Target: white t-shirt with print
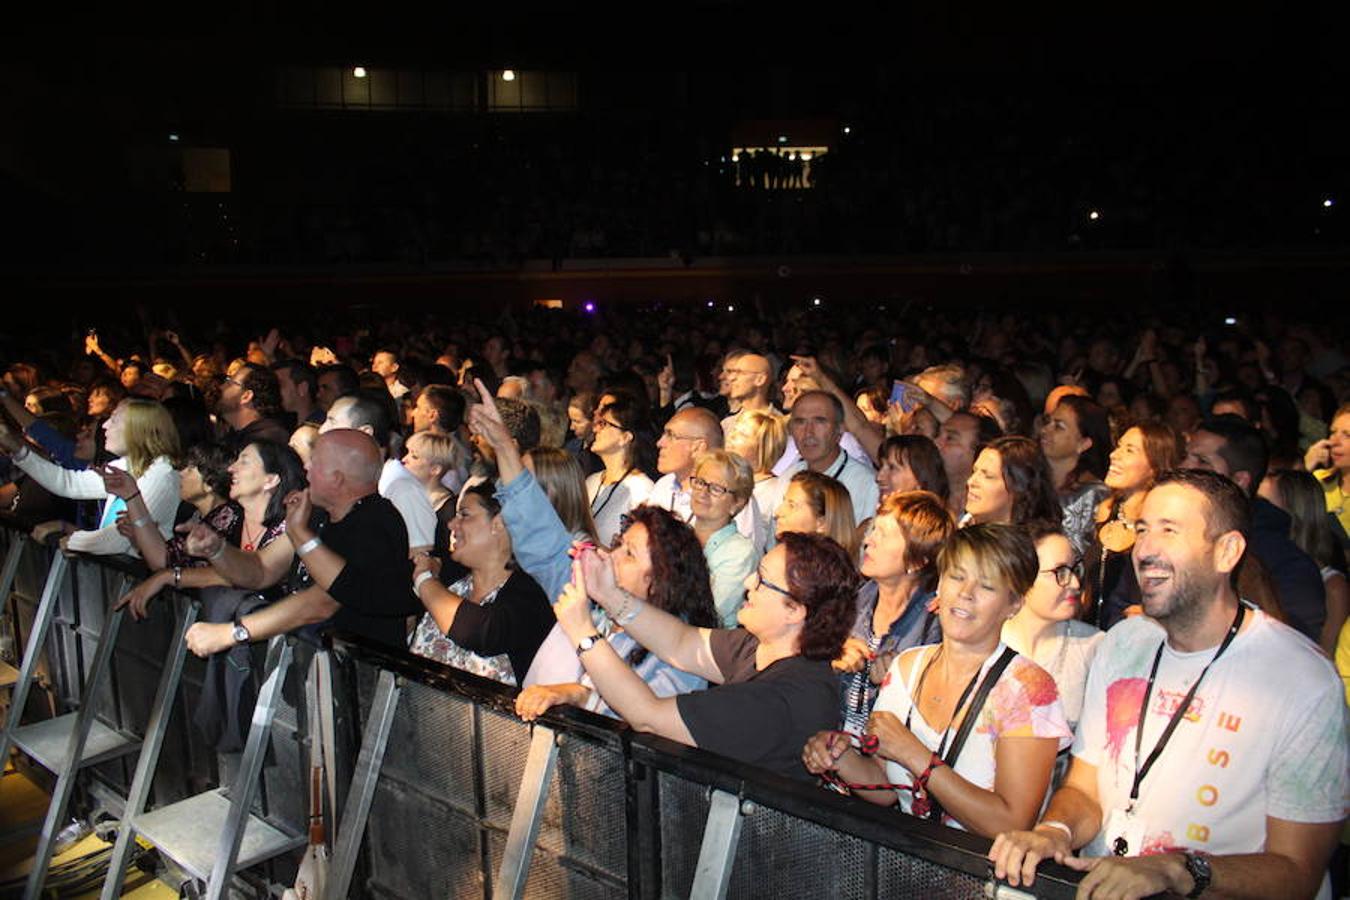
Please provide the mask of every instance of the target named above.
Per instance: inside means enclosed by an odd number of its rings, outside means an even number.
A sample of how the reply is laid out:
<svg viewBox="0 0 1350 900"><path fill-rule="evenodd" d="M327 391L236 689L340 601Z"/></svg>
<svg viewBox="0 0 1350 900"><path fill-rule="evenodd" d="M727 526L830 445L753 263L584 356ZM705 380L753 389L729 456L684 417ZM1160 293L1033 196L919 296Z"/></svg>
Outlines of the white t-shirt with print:
<svg viewBox="0 0 1350 900"><path fill-rule="evenodd" d="M1054 679L1043 669L1027 657L1018 654L1011 660L990 692L956 762L954 771L975 786L988 790L994 787L998 739L1005 737L1057 738L1060 749L1069 746L1072 736L1064 717ZM938 649L938 645L926 645L905 651L896 658L882 683L873 712L891 712L903 723L911 712L912 694L925 667ZM942 741L943 733L927 723L919 710L914 708L910 721L912 733L925 746L936 752ZM911 784L916 776L898 763L887 760L886 764L887 780L895 784ZM1006 648L1001 642L980 669L980 683ZM912 794L908 791L897 791L900 807L906 813L911 812ZM944 812L942 823L959 829L964 827ZM956 729L951 729L947 745L954 739Z"/></svg>
<svg viewBox="0 0 1350 900"><path fill-rule="evenodd" d="M1339 822L1346 813L1348 760L1345 701L1341 682L1328 660L1303 635L1250 608L1243 628L1205 676L1188 711L1143 782L1135 814L1142 823L1143 845L1130 853L1153 854L1181 847L1218 855L1262 852L1266 840L1266 816L1304 823ZM1141 762L1147 759L1179 704L1217 648L1182 654L1167 646L1162 626L1143 616L1125 620L1107 632L1094 658L1073 754L1097 768L1097 785L1103 820L1128 804L1135 766L1135 733L1148 676L1158 646L1164 646L1143 732ZM1108 837L1103 830L1081 851L1088 856L1108 855ZM1320 896L1330 895L1326 883Z"/></svg>

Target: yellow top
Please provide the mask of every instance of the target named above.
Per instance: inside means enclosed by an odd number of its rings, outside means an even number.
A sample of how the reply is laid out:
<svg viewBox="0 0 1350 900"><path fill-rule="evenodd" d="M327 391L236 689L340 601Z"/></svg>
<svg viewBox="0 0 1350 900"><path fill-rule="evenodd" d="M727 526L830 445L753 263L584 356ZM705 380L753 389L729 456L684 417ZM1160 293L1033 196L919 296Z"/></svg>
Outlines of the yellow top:
<svg viewBox="0 0 1350 900"><path fill-rule="evenodd" d="M1350 703L1350 619L1346 620L1340 631L1335 651L1335 665L1345 684L1347 703Z"/></svg>
<svg viewBox="0 0 1350 900"><path fill-rule="evenodd" d="M1345 532L1350 535L1350 498L1341 488L1340 481L1334 470L1318 470L1313 473L1321 483L1326 494L1327 511L1336 516Z"/></svg>

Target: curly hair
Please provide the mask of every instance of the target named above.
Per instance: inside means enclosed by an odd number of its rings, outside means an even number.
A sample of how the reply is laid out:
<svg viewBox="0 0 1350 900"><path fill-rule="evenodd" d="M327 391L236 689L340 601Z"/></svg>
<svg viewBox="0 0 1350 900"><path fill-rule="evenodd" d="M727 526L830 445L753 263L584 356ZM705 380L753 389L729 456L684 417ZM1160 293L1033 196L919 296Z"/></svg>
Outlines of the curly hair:
<svg viewBox="0 0 1350 900"><path fill-rule="evenodd" d="M1050 469L1038 442L1020 435L1009 435L991 441L985 449L996 452L1000 459L1004 484L1012 499L1011 522L1019 525L1033 520L1061 521L1062 510Z"/></svg>
<svg viewBox="0 0 1350 900"><path fill-rule="evenodd" d="M833 660L837 658L856 618L856 594L859 578L848 552L831 538L821 535L790 532L779 536L780 543L785 547L787 580L793 599L806 609L806 616L798 641L800 654L808 660Z"/></svg>
<svg viewBox="0 0 1350 900"><path fill-rule="evenodd" d="M215 442L207 442L191 446L187 451L185 465L196 468L203 482L217 497L228 499L232 478L228 470L235 457L225 445Z"/></svg>
<svg viewBox="0 0 1350 900"><path fill-rule="evenodd" d="M721 622L711 591L711 578L703 550L692 528L669 511L659 507L643 505L631 509L625 518L624 531L638 523L647 530L647 543L651 566L650 587L648 591L647 602L693 626L719 629ZM649 652L639 645L626 658L631 667L641 664Z"/></svg>
<svg viewBox="0 0 1350 900"><path fill-rule="evenodd" d="M239 379L240 386L245 390L251 391L253 395L251 405L261 416L276 416L281 410L280 386L276 374L269 368L248 364Z"/></svg>

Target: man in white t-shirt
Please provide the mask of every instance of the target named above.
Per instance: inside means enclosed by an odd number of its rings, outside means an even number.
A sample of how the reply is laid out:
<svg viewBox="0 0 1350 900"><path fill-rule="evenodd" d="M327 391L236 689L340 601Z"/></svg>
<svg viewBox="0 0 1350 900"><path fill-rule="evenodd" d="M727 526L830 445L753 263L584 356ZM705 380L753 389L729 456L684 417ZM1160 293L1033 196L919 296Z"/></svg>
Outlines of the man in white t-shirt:
<svg viewBox="0 0 1350 900"><path fill-rule="evenodd" d="M1141 898L1164 892L1191 897L1330 897L1326 869L1346 812L1347 776L1346 706L1339 677L1313 644L1294 630L1239 602L1232 576L1246 549L1250 515L1246 497L1232 481L1216 473L1192 469L1167 472L1145 497L1132 557L1146 615L1121 622L1105 635L1093 663L1070 771L1034 831L1000 834L990 852L997 876L1031 884L1038 863L1049 858L1085 873L1079 897Z"/></svg>
<svg viewBox="0 0 1350 900"><path fill-rule="evenodd" d="M793 406L787 428L802 458L778 475L778 487L770 516L775 514L794 473L807 469L827 475L841 482L848 491L852 502L855 524L860 524L874 514L880 496L873 468L848 455L841 447L844 417L840 399L824 391L805 391Z"/></svg>

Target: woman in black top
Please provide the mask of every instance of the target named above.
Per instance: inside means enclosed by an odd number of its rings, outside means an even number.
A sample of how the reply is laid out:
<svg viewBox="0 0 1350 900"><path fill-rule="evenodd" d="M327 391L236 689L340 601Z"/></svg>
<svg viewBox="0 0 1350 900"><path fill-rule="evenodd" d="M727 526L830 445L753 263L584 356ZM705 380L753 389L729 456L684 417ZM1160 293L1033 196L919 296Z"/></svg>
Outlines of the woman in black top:
<svg viewBox="0 0 1350 900"><path fill-rule="evenodd" d="M441 564L427 553L417 558L414 574L414 590L427 610L413 637L410 648L414 653L508 684L518 684L528 670L538 648L553 626L553 616L543 591L531 577L515 566L509 537L492 482L480 482L465 490L450 528L451 565L458 570L450 575L448 588L435 577Z"/></svg>
<svg viewBox="0 0 1350 900"><path fill-rule="evenodd" d="M847 552L828 537L786 532L746 581L746 601L737 614L740 627L727 630L692 627L617 588L603 551L585 550L574 564L574 576L553 609L603 699L633 727L751 763L790 777L809 777L800 762L800 745L816 730L834 727L838 717L838 683L829 663L837 657L852 623L857 576ZM594 631L588 598L595 600L641 644L670 665L701 676L716 686L707 690L660 699Z"/></svg>

